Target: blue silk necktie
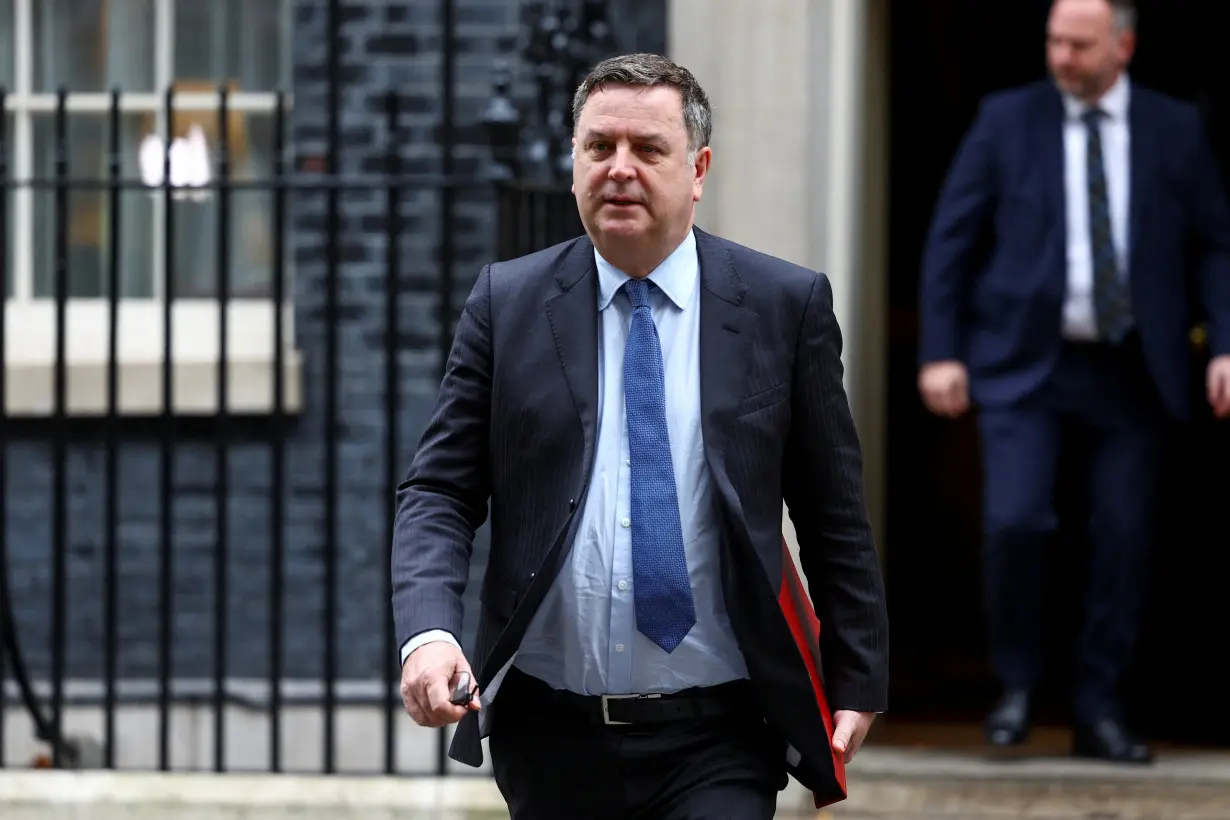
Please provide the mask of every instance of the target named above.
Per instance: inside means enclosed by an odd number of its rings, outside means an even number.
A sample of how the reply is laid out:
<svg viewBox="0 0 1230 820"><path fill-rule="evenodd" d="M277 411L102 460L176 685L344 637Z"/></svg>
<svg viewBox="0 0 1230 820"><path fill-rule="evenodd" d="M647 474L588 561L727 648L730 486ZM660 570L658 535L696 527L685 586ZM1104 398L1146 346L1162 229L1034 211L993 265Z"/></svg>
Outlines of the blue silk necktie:
<svg viewBox="0 0 1230 820"><path fill-rule="evenodd" d="M697 620L685 554L665 408L665 378L660 342L649 301L649 284L646 280L631 279L623 287L633 308L624 361L625 405L630 454L631 536L635 608L638 629L668 653L677 647Z"/></svg>

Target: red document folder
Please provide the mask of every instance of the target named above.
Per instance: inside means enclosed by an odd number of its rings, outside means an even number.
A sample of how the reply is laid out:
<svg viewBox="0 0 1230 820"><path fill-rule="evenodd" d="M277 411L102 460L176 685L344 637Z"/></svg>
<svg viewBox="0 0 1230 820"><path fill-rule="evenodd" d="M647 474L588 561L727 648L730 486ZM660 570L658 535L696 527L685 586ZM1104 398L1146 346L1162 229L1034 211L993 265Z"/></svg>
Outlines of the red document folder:
<svg viewBox="0 0 1230 820"><path fill-rule="evenodd" d="M784 537L782 541L783 575L779 596L779 604L807 668L816 702L823 719L828 743L831 750L834 730L834 722L821 679L820 646L819 642L821 626ZM836 789L833 793L825 795L813 792L816 809L838 802L847 796L845 765L842 755L832 751L832 763Z"/></svg>

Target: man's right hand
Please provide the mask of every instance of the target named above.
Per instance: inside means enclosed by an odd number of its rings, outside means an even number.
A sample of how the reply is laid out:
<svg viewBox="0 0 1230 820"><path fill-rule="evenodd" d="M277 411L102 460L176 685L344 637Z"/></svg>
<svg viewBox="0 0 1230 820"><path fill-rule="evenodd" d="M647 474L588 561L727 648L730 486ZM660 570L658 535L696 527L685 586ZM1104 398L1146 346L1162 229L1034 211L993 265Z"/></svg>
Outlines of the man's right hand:
<svg viewBox="0 0 1230 820"><path fill-rule="evenodd" d="M475 693L468 705L455 705L450 702L453 687L461 673L470 673L470 681L475 680L469 664L460 648L447 641L434 641L420 646L410 654L402 668L401 694L406 711L418 725L435 728L458 722L468 711L480 710L479 693Z"/></svg>
<svg viewBox="0 0 1230 820"><path fill-rule="evenodd" d="M957 418L969 409L969 384L968 371L962 362L954 360L925 363L920 370L918 381L919 390L924 403L929 410L936 415L952 418Z"/></svg>

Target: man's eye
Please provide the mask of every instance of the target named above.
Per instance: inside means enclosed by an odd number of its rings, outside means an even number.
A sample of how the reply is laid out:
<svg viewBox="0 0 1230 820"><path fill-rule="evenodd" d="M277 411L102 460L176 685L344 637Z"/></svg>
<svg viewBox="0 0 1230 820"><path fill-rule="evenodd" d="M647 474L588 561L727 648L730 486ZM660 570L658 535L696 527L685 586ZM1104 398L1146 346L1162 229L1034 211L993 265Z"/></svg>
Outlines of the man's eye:
<svg viewBox="0 0 1230 820"><path fill-rule="evenodd" d="M591 150L597 151L601 152L607 150L608 144L604 142L596 142L591 144Z"/></svg>
<svg viewBox="0 0 1230 820"><path fill-rule="evenodd" d="M644 153L658 153L658 149L652 145L646 145L641 147L641 151Z"/></svg>

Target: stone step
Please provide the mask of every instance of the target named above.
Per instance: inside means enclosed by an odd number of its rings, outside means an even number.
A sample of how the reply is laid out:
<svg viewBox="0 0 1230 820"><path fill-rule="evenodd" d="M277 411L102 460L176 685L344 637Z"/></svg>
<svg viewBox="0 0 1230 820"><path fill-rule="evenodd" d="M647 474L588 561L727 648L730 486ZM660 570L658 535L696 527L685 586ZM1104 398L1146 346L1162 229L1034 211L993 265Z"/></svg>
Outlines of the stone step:
<svg viewBox="0 0 1230 820"><path fill-rule="evenodd" d="M1226 820L1230 817L1230 755L1188 752L1165 754L1152 766L1125 766L1061 758L992 760L978 754L868 748L849 769L850 798L827 811L828 817L906 820L979 820L1035 817L1062 820ZM778 806L802 814L810 809L801 790L792 788L784 792ZM827 816L811 809L811 817Z"/></svg>
<svg viewBox="0 0 1230 820"><path fill-rule="evenodd" d="M778 818L790 820L1013 820L1029 818L1052 820L1227 820L1230 816L1230 754L1168 753L1151 767L1124 767L1054 758L991 762L975 754L868 747L850 769L850 799L817 813L805 792L794 783L780 795ZM0 817L10 820L206 820L403 820L504 820L508 817L494 783L487 777L425 778L173 773L8 771L0 771Z"/></svg>

